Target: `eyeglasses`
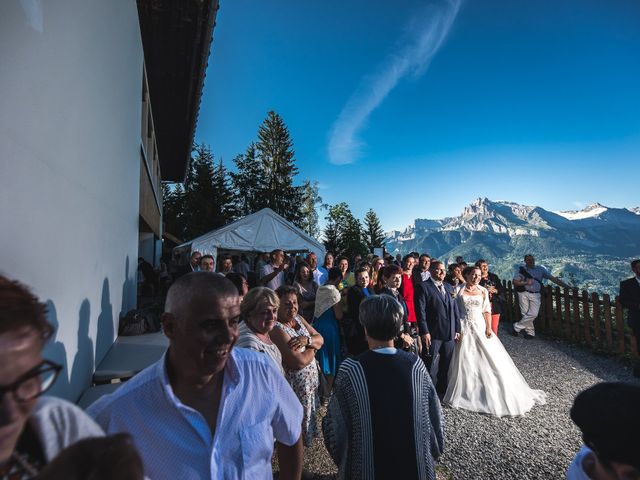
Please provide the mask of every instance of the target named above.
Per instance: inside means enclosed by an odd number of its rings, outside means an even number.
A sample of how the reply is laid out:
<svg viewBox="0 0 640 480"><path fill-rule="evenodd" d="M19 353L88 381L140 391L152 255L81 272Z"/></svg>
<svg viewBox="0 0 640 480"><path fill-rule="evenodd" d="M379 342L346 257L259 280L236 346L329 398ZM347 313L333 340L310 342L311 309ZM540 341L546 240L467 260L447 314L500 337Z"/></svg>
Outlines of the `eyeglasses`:
<svg viewBox="0 0 640 480"><path fill-rule="evenodd" d="M51 361L46 360L27 372L10 385L0 386L0 398L9 393L12 394L16 402L26 402L37 398L51 388L63 367Z"/></svg>

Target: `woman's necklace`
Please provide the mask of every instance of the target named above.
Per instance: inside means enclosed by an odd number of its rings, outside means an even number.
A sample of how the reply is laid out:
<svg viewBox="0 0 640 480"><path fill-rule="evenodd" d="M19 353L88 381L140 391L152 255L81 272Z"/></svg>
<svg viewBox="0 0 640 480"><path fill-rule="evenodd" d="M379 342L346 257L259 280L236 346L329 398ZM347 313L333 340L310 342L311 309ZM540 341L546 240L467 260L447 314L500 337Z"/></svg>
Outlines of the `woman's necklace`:
<svg viewBox="0 0 640 480"><path fill-rule="evenodd" d="M476 285L472 285L470 289L468 284L464 286L465 291L466 291L470 293L476 293L478 290Z"/></svg>

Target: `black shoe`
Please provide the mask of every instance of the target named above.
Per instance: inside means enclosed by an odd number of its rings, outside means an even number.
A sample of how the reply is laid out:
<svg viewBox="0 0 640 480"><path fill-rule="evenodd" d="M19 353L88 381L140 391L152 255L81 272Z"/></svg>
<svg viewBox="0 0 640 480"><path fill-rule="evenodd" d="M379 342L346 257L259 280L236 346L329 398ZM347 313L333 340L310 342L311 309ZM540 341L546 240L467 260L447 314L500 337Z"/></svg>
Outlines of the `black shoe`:
<svg viewBox="0 0 640 480"><path fill-rule="evenodd" d="M510 332L511 335L515 337L517 337L519 336L519 332L514 328L516 327L512 327L512 328Z"/></svg>
<svg viewBox="0 0 640 480"><path fill-rule="evenodd" d="M530 340L535 338L535 336L527 333L525 333L524 336L525 339Z"/></svg>

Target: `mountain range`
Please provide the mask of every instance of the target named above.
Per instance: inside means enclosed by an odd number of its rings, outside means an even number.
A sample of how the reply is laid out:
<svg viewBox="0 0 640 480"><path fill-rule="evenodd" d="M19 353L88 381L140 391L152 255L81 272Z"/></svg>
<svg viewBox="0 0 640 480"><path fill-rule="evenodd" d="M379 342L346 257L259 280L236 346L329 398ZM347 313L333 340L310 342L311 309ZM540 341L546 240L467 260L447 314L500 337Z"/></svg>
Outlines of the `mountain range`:
<svg viewBox="0 0 640 480"><path fill-rule="evenodd" d="M502 278L510 279L526 253L533 253L538 263L546 266L556 276L577 287L609 294L617 293L619 281L631 276L629 260L640 257L640 207L628 208L612 208L596 203L581 210L552 212L536 206L528 206L506 201L493 201L486 198L479 198L464 208L460 216L441 219L417 219L403 231L392 231L385 234L387 251L404 254L414 251L428 253L433 257L450 263L459 254L470 264L481 257L489 261L492 270Z"/></svg>

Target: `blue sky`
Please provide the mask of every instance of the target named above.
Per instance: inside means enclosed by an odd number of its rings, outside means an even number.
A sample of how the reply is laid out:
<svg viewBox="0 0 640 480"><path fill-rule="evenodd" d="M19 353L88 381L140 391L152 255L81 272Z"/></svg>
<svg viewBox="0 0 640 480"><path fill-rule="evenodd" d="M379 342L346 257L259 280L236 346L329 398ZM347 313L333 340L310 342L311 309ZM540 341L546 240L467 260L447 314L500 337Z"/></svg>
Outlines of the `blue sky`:
<svg viewBox="0 0 640 480"><path fill-rule="evenodd" d="M324 202L332 204L345 200L360 219L370 207L380 216L384 229L403 228L417 218L438 218L459 214L464 206L480 196L561 210L577 209L595 201L613 207L640 206L640 86L640 3L636 0L579 0L516 2L501 0L375 1L317 2L246 0L223 0L218 14L195 141L209 143L215 155L227 165L252 142L268 110L276 110L288 124L294 143L300 179L318 180Z"/></svg>

